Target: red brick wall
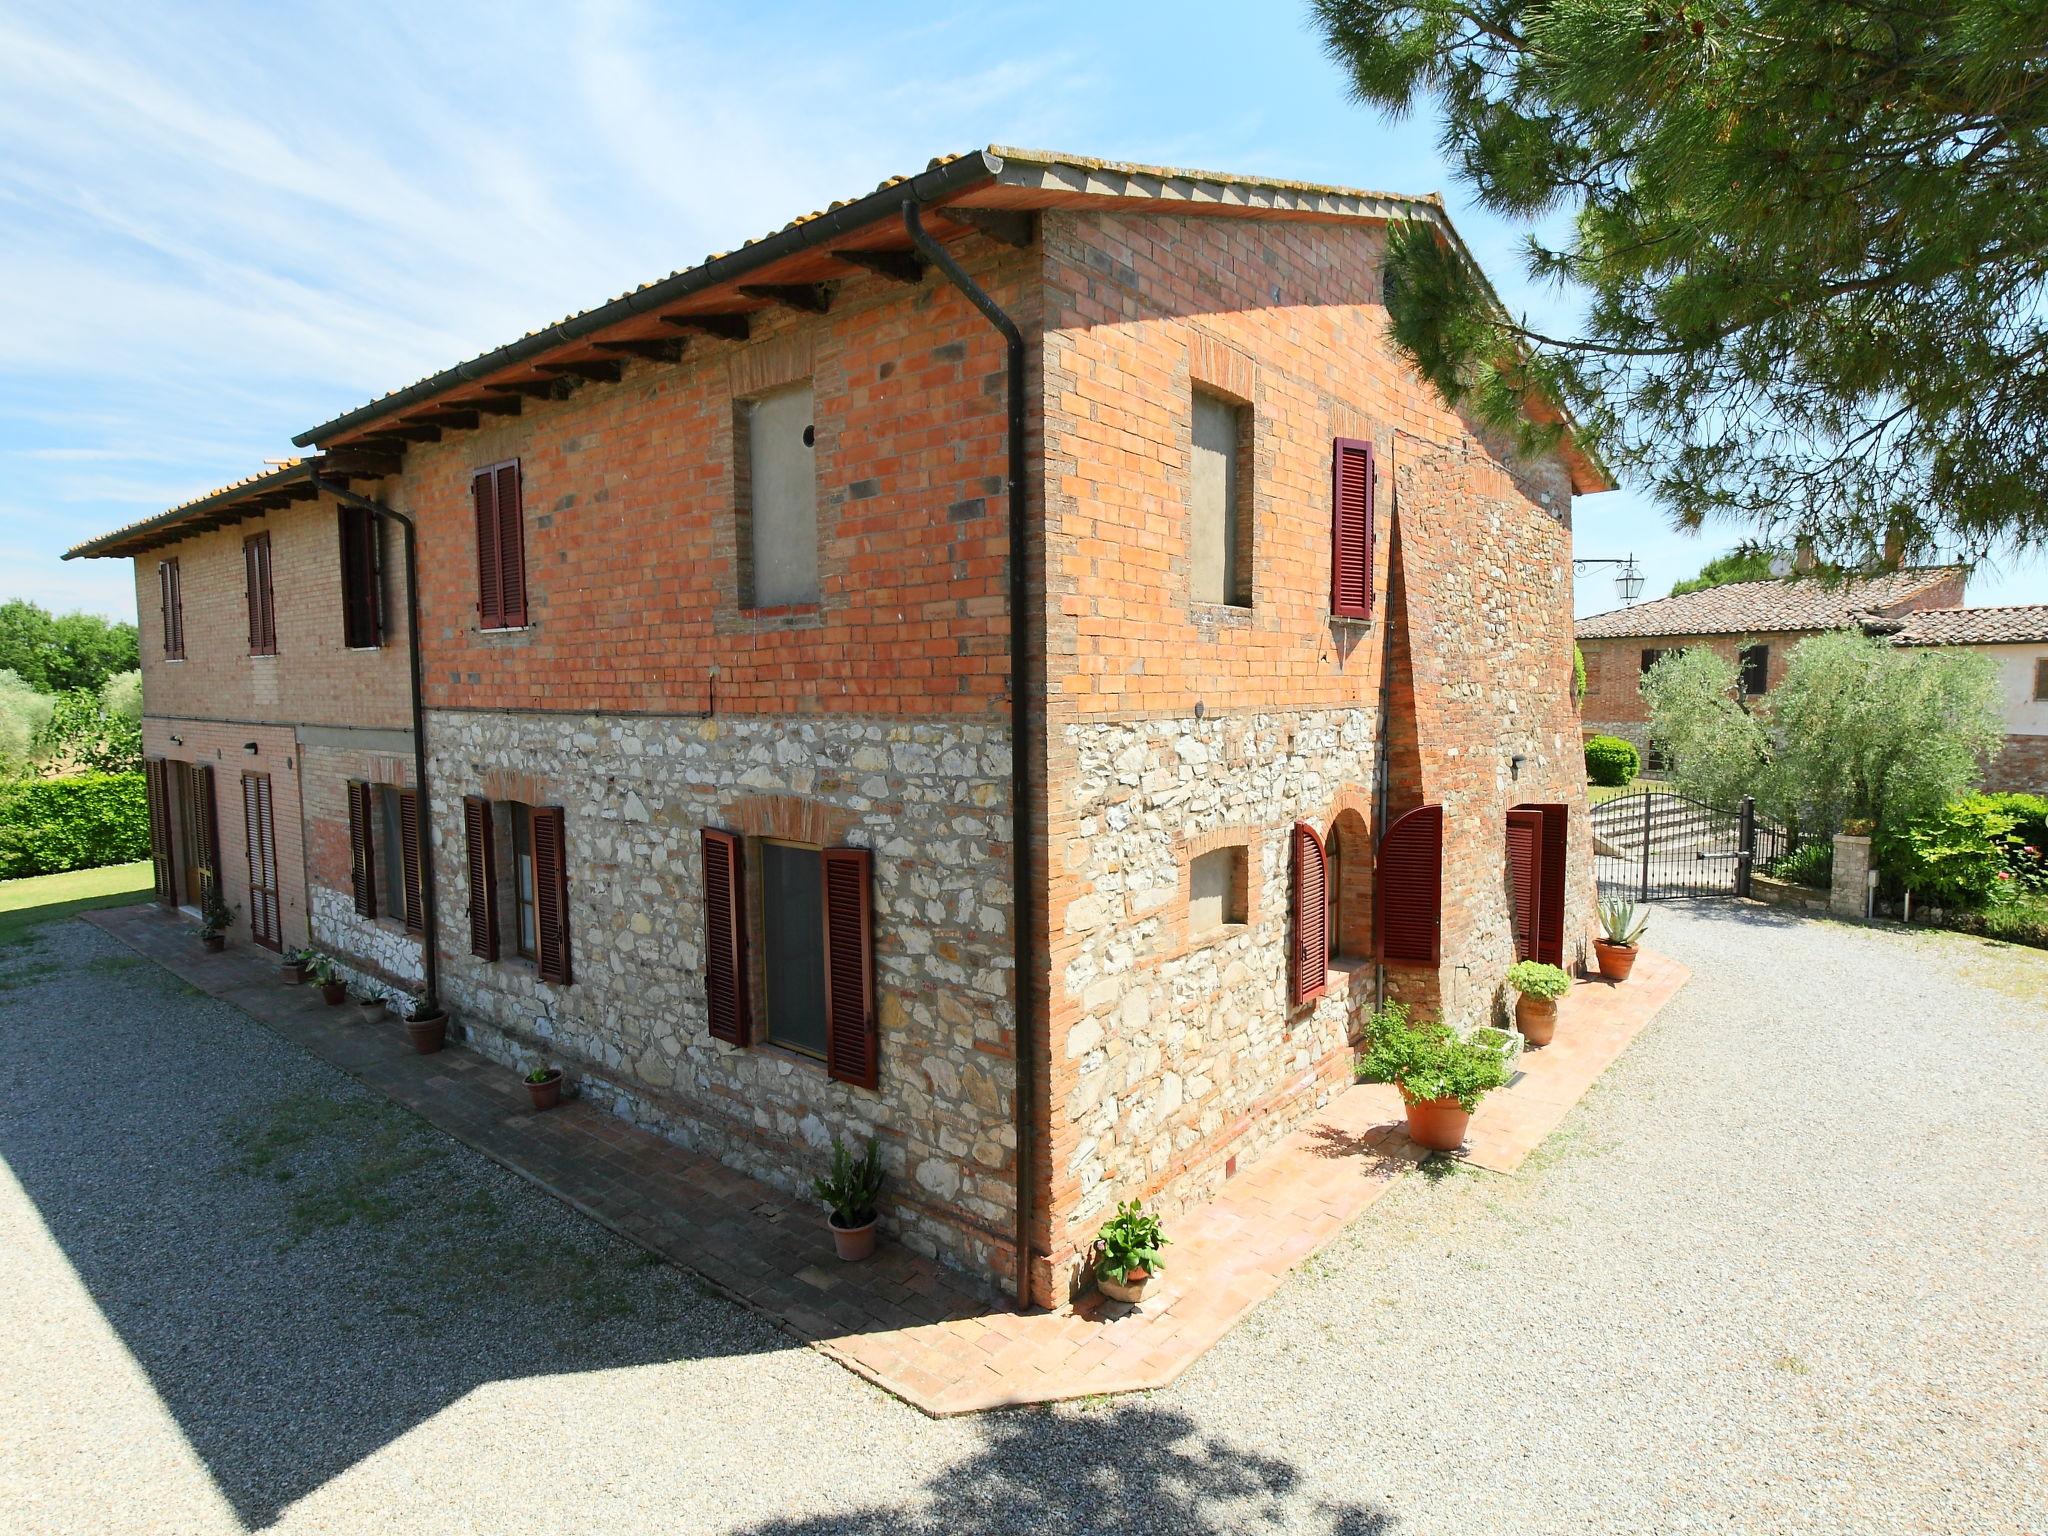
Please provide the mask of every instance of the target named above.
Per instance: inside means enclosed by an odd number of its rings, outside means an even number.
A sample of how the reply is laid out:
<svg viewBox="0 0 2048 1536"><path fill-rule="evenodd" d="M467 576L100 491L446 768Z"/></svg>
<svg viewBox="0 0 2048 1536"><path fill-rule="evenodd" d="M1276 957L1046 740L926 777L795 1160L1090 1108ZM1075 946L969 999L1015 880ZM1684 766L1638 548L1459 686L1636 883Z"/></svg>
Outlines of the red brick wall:
<svg viewBox="0 0 2048 1536"><path fill-rule="evenodd" d="M955 289L934 276L914 290L873 277L849 281L825 318L762 314L748 344L694 340L680 365L632 363L621 385L600 384L409 451L402 481L385 484L386 498L417 515L431 557L422 582L429 706L660 713L1002 713L1006 675L1003 342ZM746 613L739 606L733 462L735 399L807 376L813 380L821 535L820 600L815 609ZM479 632L471 472L509 458L522 462L530 627L513 633ZM1036 306L1032 255L974 239L960 253L980 281L1028 326Z"/></svg>
<svg viewBox="0 0 2048 1536"><path fill-rule="evenodd" d="M1767 644L1770 648L1767 672L1768 689L1774 689L1782 682L1790 650L1814 631L1793 631L1735 635L1598 638L1578 641L1587 664L1587 688L1579 710L1590 734L1606 724L1647 724L1647 714L1640 691L1642 651L1649 649L1678 650L1702 646L1738 665L1742 649L1751 644Z"/></svg>

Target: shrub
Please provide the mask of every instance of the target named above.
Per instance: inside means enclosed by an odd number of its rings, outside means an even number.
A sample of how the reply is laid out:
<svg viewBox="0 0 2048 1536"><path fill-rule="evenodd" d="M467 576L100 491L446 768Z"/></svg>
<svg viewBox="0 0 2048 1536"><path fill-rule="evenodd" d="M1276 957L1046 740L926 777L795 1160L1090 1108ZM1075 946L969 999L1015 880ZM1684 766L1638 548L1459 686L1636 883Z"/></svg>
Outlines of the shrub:
<svg viewBox="0 0 2048 1536"><path fill-rule="evenodd" d="M1497 1031L1482 1031L1467 1039L1436 1019L1416 1021L1404 1004L1390 1001L1378 1010L1369 1023L1370 1045L1359 1064L1360 1075L1368 1080L1396 1083L1409 1104L1453 1097L1468 1114L1488 1092L1505 1084L1507 1039Z"/></svg>
<svg viewBox="0 0 2048 1536"><path fill-rule="evenodd" d="M150 856L149 827L144 775L137 773L109 774L89 773L54 779L20 781L0 788L0 879L52 873L134 861Z"/></svg>
<svg viewBox="0 0 2048 1536"><path fill-rule="evenodd" d="M1512 965L1506 975L1507 984L1520 994L1541 999L1554 1000L1562 997L1571 990L1571 977L1559 967L1537 961L1523 960Z"/></svg>
<svg viewBox="0 0 2048 1536"><path fill-rule="evenodd" d="M855 1158L835 1135L832 1146L832 1163L829 1173L813 1180L814 1193L831 1210L833 1223L843 1229L864 1227L876 1218L876 1204L884 1176L876 1140L869 1137L863 1156Z"/></svg>
<svg viewBox="0 0 2048 1536"><path fill-rule="evenodd" d="M1640 756L1635 746L1625 739L1608 735L1596 735L1586 741L1584 749L1587 776L1593 784L1604 787L1618 787L1627 785L1639 774L1641 764Z"/></svg>
<svg viewBox="0 0 2048 1536"><path fill-rule="evenodd" d="M1874 851L1883 872L1928 902L1977 909L1990 901L2000 885L2015 881L2008 859L2023 854L2023 847L2011 840L2018 818L1999 804L2000 796L1968 795L1950 801L1933 811L1881 824L1874 838Z"/></svg>
<svg viewBox="0 0 2048 1536"><path fill-rule="evenodd" d="M1775 878L1803 886L1826 889L1831 883L1832 859L1832 842L1815 841L1771 861L1764 872Z"/></svg>

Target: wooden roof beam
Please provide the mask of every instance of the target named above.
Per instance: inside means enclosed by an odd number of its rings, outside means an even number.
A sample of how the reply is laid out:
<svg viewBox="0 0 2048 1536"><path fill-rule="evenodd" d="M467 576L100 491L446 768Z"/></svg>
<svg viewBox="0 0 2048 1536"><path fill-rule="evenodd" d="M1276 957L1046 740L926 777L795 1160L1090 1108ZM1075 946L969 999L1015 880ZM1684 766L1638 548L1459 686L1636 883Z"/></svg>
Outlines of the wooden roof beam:
<svg viewBox="0 0 2048 1536"><path fill-rule="evenodd" d="M743 313L724 313L720 314L669 314L660 317L665 324L722 339L738 341L748 340L750 332L749 317Z"/></svg>
<svg viewBox="0 0 2048 1536"><path fill-rule="evenodd" d="M874 250L836 249L829 252L833 259L899 283L914 285L921 284L927 265L922 257L912 250Z"/></svg>
<svg viewBox="0 0 2048 1536"><path fill-rule="evenodd" d="M405 419L402 424L424 424L451 430L474 430L479 424L479 414L473 410L454 408L430 410Z"/></svg>
<svg viewBox="0 0 2048 1536"><path fill-rule="evenodd" d="M537 371L563 377L578 378L594 382L618 383L623 375L623 363L613 360L578 360L576 361L540 363L534 365Z"/></svg>
<svg viewBox="0 0 2048 1536"><path fill-rule="evenodd" d="M1012 247L1023 248L1030 245L1033 237L1033 220L1029 212L969 208L956 205L949 205L933 211L939 216L972 228L987 237Z"/></svg>
<svg viewBox="0 0 2048 1536"><path fill-rule="evenodd" d="M680 362L686 343L681 339L626 339L613 341L600 341L593 343L597 350L641 360L665 363Z"/></svg>
<svg viewBox="0 0 2048 1536"><path fill-rule="evenodd" d="M771 302L804 314L825 314L829 309L832 298L830 286L821 283L803 284L776 283L772 284L741 284L737 291L745 297Z"/></svg>

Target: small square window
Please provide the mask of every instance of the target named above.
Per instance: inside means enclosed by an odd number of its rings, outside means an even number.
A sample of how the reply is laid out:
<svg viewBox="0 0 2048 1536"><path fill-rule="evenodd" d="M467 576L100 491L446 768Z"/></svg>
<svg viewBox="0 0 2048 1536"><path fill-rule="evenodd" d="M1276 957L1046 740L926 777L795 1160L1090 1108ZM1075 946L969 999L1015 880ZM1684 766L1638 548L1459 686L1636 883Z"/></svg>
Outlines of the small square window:
<svg viewBox="0 0 2048 1536"><path fill-rule="evenodd" d="M2048 657L2036 660L2034 674L2033 699L2037 701L2048 701Z"/></svg>
<svg viewBox="0 0 2048 1536"><path fill-rule="evenodd" d="M1190 935L1200 935L1228 925L1245 923L1247 907L1246 847L1241 844L1205 852L1195 857L1190 864L1189 926Z"/></svg>

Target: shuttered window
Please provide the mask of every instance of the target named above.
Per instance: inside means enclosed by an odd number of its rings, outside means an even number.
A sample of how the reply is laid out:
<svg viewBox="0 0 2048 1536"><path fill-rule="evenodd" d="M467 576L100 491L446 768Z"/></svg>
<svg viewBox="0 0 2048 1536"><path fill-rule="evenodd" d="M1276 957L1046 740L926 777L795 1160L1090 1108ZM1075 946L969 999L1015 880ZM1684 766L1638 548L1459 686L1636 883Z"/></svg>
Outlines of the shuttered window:
<svg viewBox="0 0 2048 1536"><path fill-rule="evenodd" d="M351 868L351 890L356 914L373 919L377 914L375 868L375 857L372 835L372 786L367 783L351 781L347 786L348 822Z"/></svg>
<svg viewBox="0 0 2048 1536"><path fill-rule="evenodd" d="M524 627L527 617L520 465L516 459L475 472L472 482L478 561L478 611L480 628L488 629Z"/></svg>
<svg viewBox="0 0 2048 1536"><path fill-rule="evenodd" d="M273 655L277 653L277 642L270 535L267 531L252 535L244 540L245 566L249 628L249 649L251 655Z"/></svg>
<svg viewBox="0 0 2048 1536"><path fill-rule="evenodd" d="M496 887L496 859L494 817L490 802L478 796L465 796L464 815L468 893L467 906L471 954L486 960L497 960L499 951Z"/></svg>
<svg viewBox="0 0 2048 1536"><path fill-rule="evenodd" d="M1322 996L1327 988L1329 946L1328 935L1329 890L1327 852L1319 833L1309 824L1297 821L1292 827L1292 937L1290 957L1290 998L1297 1005Z"/></svg>
<svg viewBox="0 0 2048 1536"><path fill-rule="evenodd" d="M573 980L570 961L564 812L559 808L532 808L527 818L530 829L537 971L542 980L564 985Z"/></svg>
<svg viewBox="0 0 2048 1536"><path fill-rule="evenodd" d="M1507 871L1516 960L1536 959L1539 945L1543 884L1543 819L1538 811L1516 808L1507 813L1506 839Z"/></svg>
<svg viewBox="0 0 2048 1536"><path fill-rule="evenodd" d="M871 901L871 853L863 848L829 848L822 851L823 875L828 1076L836 1080L871 1089L878 1085L879 1054L874 995Z"/></svg>
<svg viewBox="0 0 2048 1536"><path fill-rule="evenodd" d="M177 906L177 896L171 811L170 766L163 758L150 758L145 760L145 772L155 899L166 905Z"/></svg>
<svg viewBox="0 0 2048 1536"><path fill-rule="evenodd" d="M354 506L341 506L338 514L344 645L349 648L371 648L381 646L383 639L379 534L378 519L367 509Z"/></svg>
<svg viewBox="0 0 2048 1536"><path fill-rule="evenodd" d="M1440 962L1443 825L1443 808L1431 805L1413 809L1391 824L1381 841L1375 864L1375 894L1379 957L1385 963L1434 965Z"/></svg>
<svg viewBox="0 0 2048 1536"><path fill-rule="evenodd" d="M214 767L209 764L194 764L187 767L199 852L198 896L202 912L215 882L220 878L221 861Z"/></svg>
<svg viewBox="0 0 2048 1536"><path fill-rule="evenodd" d="M242 780L248 872L249 910L252 937L257 944L279 951L282 946L281 918L271 777L267 774L244 773Z"/></svg>
<svg viewBox="0 0 2048 1536"><path fill-rule="evenodd" d="M186 653L183 622L181 568L176 557L159 562L159 571L162 648L165 659L183 659Z"/></svg>
<svg viewBox="0 0 2048 1536"><path fill-rule="evenodd" d="M702 832L705 924L705 975L708 1027L711 1037L742 1048L750 1043L746 982L743 840L735 834L707 827Z"/></svg>
<svg viewBox="0 0 2048 1536"><path fill-rule="evenodd" d="M1332 457L1331 612L1338 617L1370 619L1374 601L1374 535L1373 528L1374 474L1372 445L1367 441L1341 438L1334 440Z"/></svg>
<svg viewBox="0 0 2048 1536"><path fill-rule="evenodd" d="M397 790L385 792L396 800L403 922L408 930L419 932L424 930L421 869L421 834L418 796L414 790Z"/></svg>

